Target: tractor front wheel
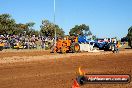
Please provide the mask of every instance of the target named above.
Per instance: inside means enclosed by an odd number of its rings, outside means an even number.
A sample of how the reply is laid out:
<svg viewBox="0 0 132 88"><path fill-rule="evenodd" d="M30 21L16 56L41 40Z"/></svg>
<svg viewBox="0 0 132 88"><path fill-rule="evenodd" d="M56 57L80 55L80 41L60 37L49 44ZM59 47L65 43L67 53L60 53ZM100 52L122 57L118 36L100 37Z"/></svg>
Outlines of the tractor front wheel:
<svg viewBox="0 0 132 88"><path fill-rule="evenodd" d="M65 46L64 45L61 49L61 53L63 54L67 52L65 51L67 51Z"/></svg>
<svg viewBox="0 0 132 88"><path fill-rule="evenodd" d="M2 51L3 50L3 46L0 46L0 51Z"/></svg>
<svg viewBox="0 0 132 88"><path fill-rule="evenodd" d="M57 49L54 45L51 49L51 53L56 53L57 51Z"/></svg>

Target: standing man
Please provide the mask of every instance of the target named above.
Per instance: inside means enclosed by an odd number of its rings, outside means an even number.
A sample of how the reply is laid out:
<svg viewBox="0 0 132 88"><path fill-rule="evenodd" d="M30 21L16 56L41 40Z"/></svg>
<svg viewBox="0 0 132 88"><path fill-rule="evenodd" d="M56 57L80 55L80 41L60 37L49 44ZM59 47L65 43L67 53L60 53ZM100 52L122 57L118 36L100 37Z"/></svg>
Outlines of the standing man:
<svg viewBox="0 0 132 88"><path fill-rule="evenodd" d="M113 40L113 44L111 45L113 45L112 52L115 53L119 53L119 45L118 40L115 44Z"/></svg>

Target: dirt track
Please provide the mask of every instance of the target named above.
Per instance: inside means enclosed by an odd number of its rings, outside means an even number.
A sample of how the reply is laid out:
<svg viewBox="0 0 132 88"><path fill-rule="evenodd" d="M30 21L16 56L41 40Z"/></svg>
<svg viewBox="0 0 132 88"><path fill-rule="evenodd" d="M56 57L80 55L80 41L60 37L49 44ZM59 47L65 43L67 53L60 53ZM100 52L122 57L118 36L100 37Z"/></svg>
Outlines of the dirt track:
<svg viewBox="0 0 132 88"><path fill-rule="evenodd" d="M0 52L0 57L1 55L0 62L0 88L71 88L74 79L76 78L79 66L81 66L83 70L90 74L125 74L130 74L132 77L132 50L126 51L122 51L118 54L114 54L110 52L92 53L87 53L71 54L73 53L67 54L50 54L49 51L39 51L33 50L35 51L4 51ZM128 84L88 84L80 87L83 88L132 88L132 83Z"/></svg>

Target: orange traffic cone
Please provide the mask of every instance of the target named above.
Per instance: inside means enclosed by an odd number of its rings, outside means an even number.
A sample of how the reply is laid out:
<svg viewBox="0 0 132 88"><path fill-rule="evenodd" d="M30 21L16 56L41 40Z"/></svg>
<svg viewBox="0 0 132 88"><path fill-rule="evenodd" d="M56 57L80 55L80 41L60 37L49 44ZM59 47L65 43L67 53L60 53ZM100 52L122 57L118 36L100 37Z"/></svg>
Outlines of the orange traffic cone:
<svg viewBox="0 0 132 88"><path fill-rule="evenodd" d="M74 80L72 88L80 88L80 87L77 81L75 80Z"/></svg>

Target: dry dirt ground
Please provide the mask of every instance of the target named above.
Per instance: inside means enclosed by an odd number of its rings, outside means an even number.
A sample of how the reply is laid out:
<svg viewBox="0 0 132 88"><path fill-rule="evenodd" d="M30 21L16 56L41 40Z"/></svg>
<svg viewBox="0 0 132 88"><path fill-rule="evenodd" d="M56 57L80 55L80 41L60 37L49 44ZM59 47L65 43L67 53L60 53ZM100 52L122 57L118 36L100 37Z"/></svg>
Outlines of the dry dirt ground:
<svg viewBox="0 0 132 88"><path fill-rule="evenodd" d="M55 54L51 54L50 51L36 50L11 50L9 51L4 51L0 52L0 88L71 88L74 79L77 77L78 73L78 68L81 66L83 70L85 70L86 73L91 74L130 74L132 77L132 50L124 50L119 52L121 53L117 54L113 54L112 52L107 52L89 53L87 52L83 53ZM81 88L132 88L132 82L128 83L130 84L87 84L80 87Z"/></svg>

